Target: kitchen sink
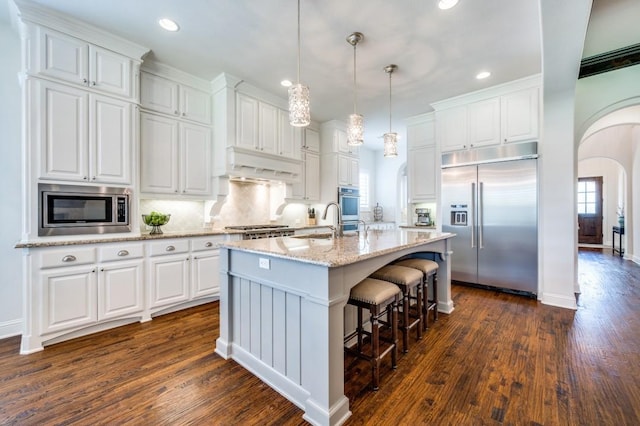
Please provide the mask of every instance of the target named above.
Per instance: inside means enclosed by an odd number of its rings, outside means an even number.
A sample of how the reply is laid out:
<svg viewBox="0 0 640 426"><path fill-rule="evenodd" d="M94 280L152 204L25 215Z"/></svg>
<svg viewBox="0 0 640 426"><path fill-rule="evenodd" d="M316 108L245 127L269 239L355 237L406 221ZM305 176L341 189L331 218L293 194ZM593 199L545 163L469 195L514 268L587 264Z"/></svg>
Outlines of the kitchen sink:
<svg viewBox="0 0 640 426"><path fill-rule="evenodd" d="M292 238L303 239L331 239L333 234L329 233L317 233L315 234L308 234L296 235L292 236Z"/></svg>

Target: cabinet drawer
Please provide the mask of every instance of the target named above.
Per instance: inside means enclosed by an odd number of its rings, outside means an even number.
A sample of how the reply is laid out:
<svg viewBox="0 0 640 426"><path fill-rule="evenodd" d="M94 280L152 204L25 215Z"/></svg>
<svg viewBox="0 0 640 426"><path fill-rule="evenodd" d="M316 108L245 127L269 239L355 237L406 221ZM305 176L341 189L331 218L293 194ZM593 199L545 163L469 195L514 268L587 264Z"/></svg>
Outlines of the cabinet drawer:
<svg viewBox="0 0 640 426"><path fill-rule="evenodd" d="M99 251L100 261L109 261L131 259L143 257L144 253L143 243L137 244L122 244L100 247Z"/></svg>
<svg viewBox="0 0 640 426"><path fill-rule="evenodd" d="M192 239L191 242L191 247L192 251L197 251L218 249L220 243L225 240L225 235L220 235L218 236L213 236L204 238Z"/></svg>
<svg viewBox="0 0 640 426"><path fill-rule="evenodd" d="M181 253L185 253L189 251L189 239L184 239L182 240L173 240L158 242L151 243L149 247L149 255L154 256L167 255Z"/></svg>
<svg viewBox="0 0 640 426"><path fill-rule="evenodd" d="M71 248L48 250L42 253L41 258L41 268L48 268L66 266L73 266L94 263L96 263L96 252L95 248L89 248L86 247L82 248Z"/></svg>

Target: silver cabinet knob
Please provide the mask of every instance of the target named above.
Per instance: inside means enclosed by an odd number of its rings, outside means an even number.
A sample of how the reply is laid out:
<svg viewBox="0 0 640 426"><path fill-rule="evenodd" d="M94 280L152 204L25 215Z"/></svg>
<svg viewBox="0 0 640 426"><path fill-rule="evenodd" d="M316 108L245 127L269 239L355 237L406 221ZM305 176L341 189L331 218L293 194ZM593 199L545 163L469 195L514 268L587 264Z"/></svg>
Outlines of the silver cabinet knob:
<svg viewBox="0 0 640 426"><path fill-rule="evenodd" d="M75 256L71 255L66 255L62 258L62 262L72 262L77 260L77 258Z"/></svg>
<svg viewBox="0 0 640 426"><path fill-rule="evenodd" d="M214 245L210 242L207 242L205 245L205 247L211 247Z"/></svg>
<svg viewBox="0 0 640 426"><path fill-rule="evenodd" d="M166 247L165 250L166 251L168 252L175 251L175 246L171 245L170 245Z"/></svg>
<svg viewBox="0 0 640 426"><path fill-rule="evenodd" d="M118 250L117 256L124 257L124 256L128 256L130 253L126 250L120 250L119 252Z"/></svg>

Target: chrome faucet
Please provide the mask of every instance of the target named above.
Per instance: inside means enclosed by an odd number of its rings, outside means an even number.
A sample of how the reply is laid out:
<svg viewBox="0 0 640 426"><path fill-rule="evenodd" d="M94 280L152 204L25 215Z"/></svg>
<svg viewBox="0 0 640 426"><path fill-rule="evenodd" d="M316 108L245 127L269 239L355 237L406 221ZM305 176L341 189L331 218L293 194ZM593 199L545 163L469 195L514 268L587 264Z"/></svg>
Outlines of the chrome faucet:
<svg viewBox="0 0 640 426"><path fill-rule="evenodd" d="M337 214L336 216L337 218L334 232L336 232L338 237L342 237L343 235L343 231L341 215L341 209L339 205L335 202L330 202L326 206L321 219L325 220L330 206L333 205L335 206L337 210Z"/></svg>

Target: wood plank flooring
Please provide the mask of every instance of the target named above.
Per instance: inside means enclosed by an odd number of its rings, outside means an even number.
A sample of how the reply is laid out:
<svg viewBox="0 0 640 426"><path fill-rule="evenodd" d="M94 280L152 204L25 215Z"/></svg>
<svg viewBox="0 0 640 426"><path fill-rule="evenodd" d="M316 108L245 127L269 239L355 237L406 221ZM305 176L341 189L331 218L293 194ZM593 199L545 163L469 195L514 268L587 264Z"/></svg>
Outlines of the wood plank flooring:
<svg viewBox="0 0 640 426"><path fill-rule="evenodd" d="M456 309L452 315L442 315L419 342L413 341L408 354L400 355L397 370L392 372L387 361L383 365L380 391L374 393L365 388L370 374L364 365L349 371L345 388L353 414L347 425L502 425L640 425L640 266L611 255L610 250L579 250L579 276L582 292L578 298L579 310L573 311L546 306L528 298L461 286L452 289ZM301 425L303 412L233 361L225 361L213 353L218 327L218 303L213 303L156 318L152 322L131 325L47 347L43 352L19 356L19 337L0 340L0 425L108 425Z"/></svg>

